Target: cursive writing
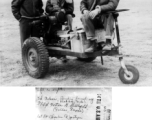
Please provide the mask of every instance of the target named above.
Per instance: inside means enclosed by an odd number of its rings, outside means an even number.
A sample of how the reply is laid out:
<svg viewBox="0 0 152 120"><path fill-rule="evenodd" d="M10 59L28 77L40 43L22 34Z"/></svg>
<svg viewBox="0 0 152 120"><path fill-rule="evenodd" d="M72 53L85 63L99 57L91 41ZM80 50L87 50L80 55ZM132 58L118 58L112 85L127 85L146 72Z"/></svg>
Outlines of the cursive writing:
<svg viewBox="0 0 152 120"><path fill-rule="evenodd" d="M37 114L37 118L42 119L40 118L47 119L47 118L55 120L60 119L62 120L64 118L60 115L56 115L52 114L52 115L43 114L39 114L38 116Z"/></svg>
<svg viewBox="0 0 152 120"><path fill-rule="evenodd" d="M83 118L76 115L73 115L73 116L65 114L64 117L65 118L68 120L79 120Z"/></svg>

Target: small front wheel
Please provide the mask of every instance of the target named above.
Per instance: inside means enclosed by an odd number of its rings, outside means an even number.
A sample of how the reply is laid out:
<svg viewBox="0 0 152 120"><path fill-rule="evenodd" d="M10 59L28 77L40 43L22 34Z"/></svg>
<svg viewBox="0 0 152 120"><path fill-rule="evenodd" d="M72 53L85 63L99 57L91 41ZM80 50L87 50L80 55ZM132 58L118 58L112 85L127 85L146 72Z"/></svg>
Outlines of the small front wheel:
<svg viewBox="0 0 152 120"><path fill-rule="evenodd" d="M130 65L126 65L126 67L129 73L129 75L126 75L123 68L121 67L119 70L119 77L122 82L126 84L134 84L138 81L139 77L139 72L135 67Z"/></svg>
<svg viewBox="0 0 152 120"><path fill-rule="evenodd" d="M49 57L48 52L45 46L42 41L38 38L34 37L30 37L32 38L29 38L24 42L22 50L22 55L23 63L26 69L30 76L34 77L35 78L40 78L44 77L47 72L48 72L49 68Z"/></svg>

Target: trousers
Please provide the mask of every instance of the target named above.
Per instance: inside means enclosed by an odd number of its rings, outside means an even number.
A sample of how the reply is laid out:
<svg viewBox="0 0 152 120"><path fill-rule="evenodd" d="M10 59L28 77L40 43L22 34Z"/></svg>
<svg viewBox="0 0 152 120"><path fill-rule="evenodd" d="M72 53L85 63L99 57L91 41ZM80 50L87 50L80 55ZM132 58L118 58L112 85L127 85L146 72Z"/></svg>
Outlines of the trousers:
<svg viewBox="0 0 152 120"><path fill-rule="evenodd" d="M39 33L36 28L37 27L35 27L29 23L33 22L31 21L33 20L30 20L22 18L20 21L19 25L20 27L20 34L21 46L22 49L23 45L23 44L26 39L30 37L39 37Z"/></svg>
<svg viewBox="0 0 152 120"><path fill-rule="evenodd" d="M106 32L106 36L111 36L113 32L114 28L114 19L112 14L110 13L111 14L106 15L108 14L103 15L105 14L95 17L96 18L92 20L88 15L82 15L81 20L84 27L84 29L86 33L87 38L94 37L95 37L95 30L98 29L104 28Z"/></svg>
<svg viewBox="0 0 152 120"><path fill-rule="evenodd" d="M72 26L73 18L71 14L67 14L66 17L69 29L70 30L72 30Z"/></svg>
<svg viewBox="0 0 152 120"><path fill-rule="evenodd" d="M57 13L53 13L53 14L49 16L50 22L51 25L55 24L59 24L57 23L62 24L66 21L67 21L67 23L69 30L72 30L72 26L73 18L71 14L65 14L65 15L62 19L64 18L64 20L60 21L59 22L58 17L57 19L55 14Z"/></svg>

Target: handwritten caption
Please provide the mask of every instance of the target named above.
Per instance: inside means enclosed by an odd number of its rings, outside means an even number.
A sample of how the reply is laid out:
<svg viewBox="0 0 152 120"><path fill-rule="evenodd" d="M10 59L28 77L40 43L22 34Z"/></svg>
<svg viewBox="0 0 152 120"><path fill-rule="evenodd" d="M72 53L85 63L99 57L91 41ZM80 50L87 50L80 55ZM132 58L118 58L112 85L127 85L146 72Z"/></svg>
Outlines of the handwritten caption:
<svg viewBox="0 0 152 120"><path fill-rule="evenodd" d="M85 114L93 105L96 102L94 98L89 96L75 95L70 95L68 96L65 91L65 93L64 95L62 94L58 95L62 90L62 92L66 90L63 89L39 89L36 91L40 93L41 94L37 94L36 99L36 106L41 110L43 110L43 112L39 113L37 116L38 119L57 120L82 120L83 118L83 114ZM52 91L55 94L51 94Z"/></svg>

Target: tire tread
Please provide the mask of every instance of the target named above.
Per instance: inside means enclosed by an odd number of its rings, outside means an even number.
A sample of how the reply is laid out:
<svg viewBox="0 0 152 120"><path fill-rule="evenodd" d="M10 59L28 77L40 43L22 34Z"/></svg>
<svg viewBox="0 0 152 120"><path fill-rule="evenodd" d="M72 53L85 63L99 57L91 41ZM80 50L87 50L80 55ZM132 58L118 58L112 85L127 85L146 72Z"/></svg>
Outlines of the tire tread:
<svg viewBox="0 0 152 120"><path fill-rule="evenodd" d="M25 41L25 42L23 46L22 53L23 55L24 49L25 49L29 46L28 45L32 44L31 43L35 45L38 52L38 53L40 60L40 64L39 62L40 66L39 65L40 69L39 67L38 72L33 74L34 73L30 73L26 67L25 63L26 65L26 63L23 62L26 69L30 75L31 76L35 78L41 78L45 76L49 69L49 57L47 49L43 42L38 38L36 37L31 37L29 38ZM23 56L22 58L24 58Z"/></svg>

